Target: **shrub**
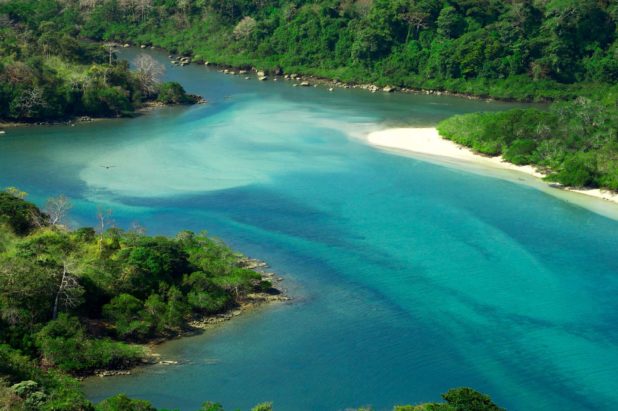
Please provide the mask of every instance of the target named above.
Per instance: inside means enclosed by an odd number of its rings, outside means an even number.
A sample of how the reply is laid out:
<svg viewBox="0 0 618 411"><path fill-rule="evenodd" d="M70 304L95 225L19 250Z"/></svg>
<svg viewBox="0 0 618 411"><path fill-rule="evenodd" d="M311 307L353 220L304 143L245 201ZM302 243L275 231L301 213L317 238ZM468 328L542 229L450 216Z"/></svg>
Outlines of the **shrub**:
<svg viewBox="0 0 618 411"><path fill-rule="evenodd" d="M131 399L123 394L119 394L115 396L107 399L96 406L96 411L158 411L148 401Z"/></svg>
<svg viewBox="0 0 618 411"><path fill-rule="evenodd" d="M103 338L95 340L87 337L83 328L78 319L67 315L63 313L55 320L49 322L36 336L37 345L46 361L65 371L72 372L77 372L102 368L116 368L125 366L133 363L143 356L141 349L122 343Z"/></svg>
<svg viewBox="0 0 618 411"><path fill-rule="evenodd" d="M42 224L46 224L47 220L47 216L43 213L33 204L11 194L6 192L0 192L0 224L7 224L17 235L25 235L31 232L37 227Z"/></svg>

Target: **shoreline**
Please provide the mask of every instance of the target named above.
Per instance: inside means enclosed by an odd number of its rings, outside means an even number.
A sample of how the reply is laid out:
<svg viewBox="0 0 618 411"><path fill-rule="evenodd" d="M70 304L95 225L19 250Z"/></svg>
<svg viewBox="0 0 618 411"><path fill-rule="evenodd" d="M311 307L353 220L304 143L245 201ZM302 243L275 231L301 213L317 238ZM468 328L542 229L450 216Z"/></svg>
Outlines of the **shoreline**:
<svg viewBox="0 0 618 411"><path fill-rule="evenodd" d="M494 101L508 103L537 104L548 104L556 99L545 96L536 98L534 97L521 99L509 97L499 97L486 94L474 94L454 91L438 88L404 86L391 83L386 84L367 83L360 80L355 80L342 81L334 77L327 77L308 73L301 68L297 68L295 73L293 70L285 71L279 67L265 67L261 64L255 62L238 65L219 61L210 61L203 58L195 59L193 53L184 54L173 53L168 49L159 45L133 43L125 41L115 41L116 52L128 48L159 51L167 53L169 62L178 67L183 67L189 65L205 66L224 74L244 77L249 80L251 74L257 81L294 81L293 87L314 87L321 86L333 92L335 88L346 89L361 89L372 93L381 92L386 94L395 93L423 95L446 96L464 99L490 102Z"/></svg>
<svg viewBox="0 0 618 411"><path fill-rule="evenodd" d="M7 121L0 119L0 133L11 129L27 127L58 126L72 126L108 120L129 119L145 115L149 112L154 110L167 107L186 106L206 104L209 102L201 96L193 94L186 94L196 101L192 103L176 103L168 104L155 101L147 101L128 115L109 116L105 117L77 116L45 121L29 122L21 121Z"/></svg>
<svg viewBox="0 0 618 411"><path fill-rule="evenodd" d="M143 367L155 365L177 365L182 364L182 360L166 360L156 351L156 347L167 342L198 335L225 323L241 315L271 304L288 302L292 300L282 286L283 278L272 272L267 272L268 264L260 260L247 257L243 257L240 262L244 268L255 271L261 275L261 281L268 281L272 284L268 291L249 293L236 300L233 306L220 313L195 318L187 322L187 327L178 333L157 337L136 345L144 349L144 356L140 361L126 368L93 370L90 374L77 379L81 380L98 377L100 378L132 375L133 371Z"/></svg>
<svg viewBox="0 0 618 411"><path fill-rule="evenodd" d="M442 165L451 165L471 171L528 185L568 202L573 203L610 218L618 220L618 194L605 190L591 188L587 189L564 187L544 181L546 174L529 165L521 166L504 161L500 156L494 157L487 157L476 153L466 147L457 144L440 136L436 128L431 127L423 128L411 128L394 128L371 132L367 135L366 140L369 145L383 149L409 155Z"/></svg>

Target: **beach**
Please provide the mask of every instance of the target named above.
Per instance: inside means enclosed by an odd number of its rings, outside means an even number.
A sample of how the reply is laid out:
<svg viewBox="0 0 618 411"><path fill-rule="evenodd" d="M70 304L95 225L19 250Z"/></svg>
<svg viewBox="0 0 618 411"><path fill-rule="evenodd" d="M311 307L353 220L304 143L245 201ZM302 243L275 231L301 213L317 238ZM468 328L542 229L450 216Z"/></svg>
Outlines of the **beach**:
<svg viewBox="0 0 618 411"><path fill-rule="evenodd" d="M438 164L445 164L463 168L471 171L494 176L530 185L550 194L614 219L618 219L618 194L606 190L594 189L581 189L557 187L541 179L546 175L529 165L521 166L504 161L500 156L489 157L478 154L468 148L441 137L436 128L426 128L393 128L372 132L367 137L367 142L373 146L425 159Z"/></svg>

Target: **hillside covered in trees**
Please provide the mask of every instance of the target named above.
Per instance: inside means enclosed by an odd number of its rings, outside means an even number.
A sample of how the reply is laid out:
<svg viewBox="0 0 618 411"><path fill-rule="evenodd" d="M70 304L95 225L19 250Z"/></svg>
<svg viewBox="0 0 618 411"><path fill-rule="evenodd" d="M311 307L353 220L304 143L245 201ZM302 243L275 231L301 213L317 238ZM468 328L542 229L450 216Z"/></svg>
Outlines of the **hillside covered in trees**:
<svg viewBox="0 0 618 411"><path fill-rule="evenodd" d="M54 22L46 12L53 13L43 2L30 2L29 8L18 2L3 2L0 6L0 121L32 122L70 119L77 116L106 117L129 115L146 102L155 101L166 104L191 103L196 99L187 95L178 83L158 83L163 69L145 55L135 62L137 71L130 71L126 61L117 61L109 47L79 38L75 26L68 24L75 15L69 9L59 13ZM21 10L17 14L12 10Z"/></svg>
<svg viewBox="0 0 618 411"><path fill-rule="evenodd" d="M586 0L511 1L499 0L235 0L228 1L206 0L191 1L147 0L15 0L0 8L5 20L24 21L28 26L55 25L57 29L97 41L117 41L160 46L175 52L193 55L195 59L240 66L251 65L265 69L282 68L286 71L318 75L347 81L454 91L468 94L525 100L567 98L593 94L618 81L618 39L616 31L618 4L610 1Z"/></svg>
<svg viewBox="0 0 618 411"><path fill-rule="evenodd" d="M99 212L100 227L97 233L93 228L67 229L60 224L71 203L64 197L50 199L45 212L23 199L24 194L13 188L0 193L0 386L4 388L26 381L33 381L44 390L35 397L45 406L24 409L84 409L86 403L75 382L66 374L85 375L96 370L126 368L140 363L146 356L144 349L135 343L145 342L157 337L174 336L186 329L190 320L222 312L236 306L248 293L271 291L271 284L258 273L245 267L246 261L221 243L205 236L187 232L180 233L174 238L145 236L141 230L124 231L107 225L109 212Z"/></svg>

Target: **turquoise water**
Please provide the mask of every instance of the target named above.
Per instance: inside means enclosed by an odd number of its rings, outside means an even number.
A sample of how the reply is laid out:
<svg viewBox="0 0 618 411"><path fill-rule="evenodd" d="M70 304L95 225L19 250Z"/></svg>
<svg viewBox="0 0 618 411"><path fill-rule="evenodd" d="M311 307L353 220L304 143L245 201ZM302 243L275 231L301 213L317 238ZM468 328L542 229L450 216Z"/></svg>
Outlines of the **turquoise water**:
<svg viewBox="0 0 618 411"><path fill-rule="evenodd" d="M505 109L508 105L441 97L371 94L353 90L300 89L283 82L258 83L190 66L168 69L167 76L211 100L207 106L161 109L136 119L105 121L75 126L15 129L0 138L0 185L15 185L30 193L31 199L42 204L47 196L63 193L74 199L73 224L95 224L96 207L111 208L116 225L126 227L138 221L152 233L172 234L183 228L207 230L247 254L265 259L284 279L294 302L261 309L205 334L164 344L159 350L166 358L182 360L180 365L145 367L132 376L89 380L83 386L93 401L121 392L153 401L156 406L193 410L206 400L220 401L229 409L246 409L260 401L274 401L277 410L337 410L369 404L382 411L396 404L437 400L450 387L466 385L490 394L498 403L512 410L612 409L618 400L618 260L618 223L523 185L378 151L362 143L361 135L380 127L405 124L427 126L455 113Z"/></svg>

